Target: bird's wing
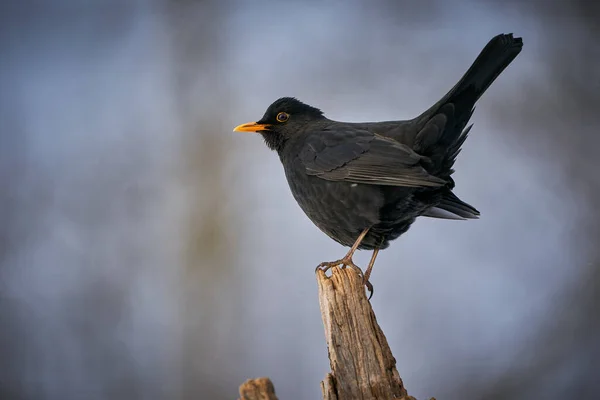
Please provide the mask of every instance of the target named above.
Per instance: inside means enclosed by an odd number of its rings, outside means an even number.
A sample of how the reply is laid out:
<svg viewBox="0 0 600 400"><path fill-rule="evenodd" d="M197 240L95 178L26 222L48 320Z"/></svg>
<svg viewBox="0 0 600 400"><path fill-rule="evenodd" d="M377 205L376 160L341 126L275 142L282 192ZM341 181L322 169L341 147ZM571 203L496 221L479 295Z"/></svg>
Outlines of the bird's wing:
<svg viewBox="0 0 600 400"><path fill-rule="evenodd" d="M407 146L387 137L381 136L362 129L347 128L343 130L327 130L311 133L306 139L300 157L306 169L307 174L319 177L326 180L378 185L413 187L438 187L444 185L446 181L429 174L420 164L423 158Z"/></svg>

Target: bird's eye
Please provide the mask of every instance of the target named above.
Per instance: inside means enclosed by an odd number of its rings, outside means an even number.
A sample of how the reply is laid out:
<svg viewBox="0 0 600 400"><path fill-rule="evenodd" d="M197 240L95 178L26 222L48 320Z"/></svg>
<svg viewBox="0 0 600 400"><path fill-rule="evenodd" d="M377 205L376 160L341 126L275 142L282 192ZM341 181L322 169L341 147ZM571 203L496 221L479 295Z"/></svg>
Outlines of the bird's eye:
<svg viewBox="0 0 600 400"><path fill-rule="evenodd" d="M279 122L284 122L288 120L290 115L284 112L281 112L277 114L276 119Z"/></svg>

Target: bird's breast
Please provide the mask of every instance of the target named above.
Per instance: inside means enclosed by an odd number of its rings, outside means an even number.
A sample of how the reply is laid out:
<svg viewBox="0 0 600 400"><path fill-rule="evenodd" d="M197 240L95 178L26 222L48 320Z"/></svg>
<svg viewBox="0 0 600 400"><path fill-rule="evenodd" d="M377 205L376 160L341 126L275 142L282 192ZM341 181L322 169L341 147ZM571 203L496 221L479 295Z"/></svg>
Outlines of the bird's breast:
<svg viewBox="0 0 600 400"><path fill-rule="evenodd" d="M292 193L298 204L311 221L326 234L341 244L348 246L352 245L362 230L375 225L380 222L380 212L384 203L383 193L378 186L359 184L348 182L330 181L314 176L308 175L302 162L297 158L290 162L284 162L285 175Z"/></svg>

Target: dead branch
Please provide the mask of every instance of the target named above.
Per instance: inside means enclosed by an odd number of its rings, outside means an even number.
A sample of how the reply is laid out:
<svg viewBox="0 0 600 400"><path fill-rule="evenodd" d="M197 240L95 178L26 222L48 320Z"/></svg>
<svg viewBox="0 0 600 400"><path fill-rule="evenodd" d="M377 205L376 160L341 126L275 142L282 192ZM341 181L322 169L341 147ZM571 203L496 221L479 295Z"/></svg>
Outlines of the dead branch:
<svg viewBox="0 0 600 400"><path fill-rule="evenodd" d="M332 371L321 384L324 400L361 399L397 399L414 400L407 392L395 367L396 361L392 354L386 339L376 320L375 315L367 298L361 276L350 268L332 268L332 277L328 277L321 271L317 272L320 306L328 349L330 364Z"/></svg>
<svg viewBox="0 0 600 400"><path fill-rule="evenodd" d="M250 379L244 382L239 388L240 400L279 400L275 394L274 386L269 378L263 377L264 378Z"/></svg>
<svg viewBox="0 0 600 400"><path fill-rule="evenodd" d="M387 400L391 399L416 400L408 394L396 368L396 363L383 332L377 322L375 315L367 298L361 276L350 268L332 268L331 278L319 269L316 274L319 292L319 301L328 349L331 371L320 384L324 400ZM242 389L250 380L240 387L241 400L277 398L273 397L243 397Z"/></svg>

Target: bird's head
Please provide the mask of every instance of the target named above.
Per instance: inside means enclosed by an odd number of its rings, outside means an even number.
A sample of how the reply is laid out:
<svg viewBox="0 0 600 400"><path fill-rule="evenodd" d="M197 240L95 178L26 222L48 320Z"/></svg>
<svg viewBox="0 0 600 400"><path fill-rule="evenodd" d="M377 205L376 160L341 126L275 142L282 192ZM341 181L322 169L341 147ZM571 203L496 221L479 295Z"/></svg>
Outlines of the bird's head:
<svg viewBox="0 0 600 400"><path fill-rule="evenodd" d="M259 121L243 124L234 128L234 131L249 132L255 132L262 135L268 147L273 150L280 151L288 140L303 131L310 122L326 119L321 110L303 103L294 98L289 97L285 97L277 100L268 107L264 115Z"/></svg>

